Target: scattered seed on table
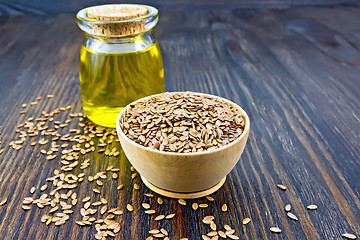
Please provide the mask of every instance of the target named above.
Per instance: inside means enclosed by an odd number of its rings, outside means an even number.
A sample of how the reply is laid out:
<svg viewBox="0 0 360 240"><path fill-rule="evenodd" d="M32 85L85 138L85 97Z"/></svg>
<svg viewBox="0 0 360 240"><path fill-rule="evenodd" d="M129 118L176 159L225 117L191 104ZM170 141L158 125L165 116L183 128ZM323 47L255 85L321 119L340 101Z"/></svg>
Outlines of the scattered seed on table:
<svg viewBox="0 0 360 240"><path fill-rule="evenodd" d="M98 206L102 205L102 202L100 201L96 201L98 202L94 202L90 205L95 206ZM85 205L88 203L90 204L90 202L88 202L84 205L84 209L85 207L86 209Z"/></svg>
<svg viewBox="0 0 360 240"><path fill-rule="evenodd" d="M219 236L223 238L227 238L227 235L222 231L218 231Z"/></svg>
<svg viewBox="0 0 360 240"><path fill-rule="evenodd" d="M217 227L215 223L213 221L210 225L210 228L214 231L216 231Z"/></svg>
<svg viewBox="0 0 360 240"><path fill-rule="evenodd" d="M214 198L210 196L206 196L207 200L212 201L214 201Z"/></svg>
<svg viewBox="0 0 360 240"><path fill-rule="evenodd" d="M86 202L84 205L84 208L87 209L89 208L91 203L90 202Z"/></svg>
<svg viewBox="0 0 360 240"><path fill-rule="evenodd" d="M158 204L163 204L163 200L160 198L157 199Z"/></svg>
<svg viewBox="0 0 360 240"><path fill-rule="evenodd" d="M88 201L92 198L89 197L85 197L82 201L83 203Z"/></svg>
<svg viewBox="0 0 360 240"><path fill-rule="evenodd" d="M30 206L26 205L22 205L22 207L25 211L26 209L26 211L31 209Z"/></svg>
<svg viewBox="0 0 360 240"><path fill-rule="evenodd" d="M283 231L277 227L272 227L271 226L270 231L276 233L280 233Z"/></svg>
<svg viewBox="0 0 360 240"><path fill-rule="evenodd" d="M131 212L133 211L133 206L129 204L127 204L127 210Z"/></svg>
<svg viewBox="0 0 360 240"><path fill-rule="evenodd" d="M227 235L231 235L235 233L235 230L233 229L229 230L228 230L224 233Z"/></svg>
<svg viewBox="0 0 360 240"><path fill-rule="evenodd" d="M22 203L22 204L26 204L24 205L29 204L33 203L33 199L29 199L25 198Z"/></svg>
<svg viewBox="0 0 360 240"><path fill-rule="evenodd" d="M285 191L287 188L287 187L281 184L276 185L278 186L278 188Z"/></svg>
<svg viewBox="0 0 360 240"><path fill-rule="evenodd" d="M158 238L163 238L166 236L162 233L157 233L159 234L154 234L153 237Z"/></svg>
<svg viewBox="0 0 360 240"><path fill-rule="evenodd" d="M298 220L297 216L290 212L289 213L288 211L287 216L293 220L298 221Z"/></svg>
<svg viewBox="0 0 360 240"><path fill-rule="evenodd" d="M198 208L198 204L197 203L193 203L192 206L193 210L197 210Z"/></svg>
<svg viewBox="0 0 360 240"><path fill-rule="evenodd" d="M349 233L345 233L341 235L344 237L350 239L356 239L356 236L352 234Z"/></svg>
<svg viewBox="0 0 360 240"><path fill-rule="evenodd" d="M161 228L160 231L162 233L167 236L168 236L168 231L163 228Z"/></svg>
<svg viewBox="0 0 360 240"><path fill-rule="evenodd" d="M243 218L242 224L244 225L248 224L251 220L250 218L245 218L244 220Z"/></svg>
<svg viewBox="0 0 360 240"><path fill-rule="evenodd" d="M117 210L113 212L113 214L118 215L122 215L123 213L123 211L121 210Z"/></svg>
<svg viewBox="0 0 360 240"><path fill-rule="evenodd" d="M231 234L228 234L230 235L226 235L231 239L239 239L239 237L235 235Z"/></svg>
<svg viewBox="0 0 360 240"><path fill-rule="evenodd" d="M58 210L59 206L56 206L52 208L49 212L50 213L52 213Z"/></svg>
<svg viewBox="0 0 360 240"><path fill-rule="evenodd" d="M150 204L146 203L142 203L142 207L145 209L149 209L150 208Z"/></svg>
<svg viewBox="0 0 360 240"><path fill-rule="evenodd" d="M216 231L212 231L208 233L207 232L207 236L212 237L217 235L217 232Z"/></svg>
<svg viewBox="0 0 360 240"><path fill-rule="evenodd" d="M211 240L208 236L204 235L202 235L202 239L205 240Z"/></svg>
<svg viewBox="0 0 360 240"><path fill-rule="evenodd" d="M160 233L160 230L157 229L153 229L148 232L153 235L154 234Z"/></svg>
<svg viewBox="0 0 360 240"><path fill-rule="evenodd" d="M41 191L45 191L47 189L47 185L43 185L40 189Z"/></svg>
<svg viewBox="0 0 360 240"><path fill-rule="evenodd" d="M228 209L226 204L223 204L221 208L223 212L227 211L227 209Z"/></svg>
<svg viewBox="0 0 360 240"><path fill-rule="evenodd" d="M152 209L150 210L146 210L145 213L151 215L151 214L155 214L156 212L156 211Z"/></svg>
<svg viewBox="0 0 360 240"><path fill-rule="evenodd" d="M213 222L214 218L213 216L208 216L204 217L202 221L203 221L203 223L207 224L211 224Z"/></svg>
<svg viewBox="0 0 360 240"><path fill-rule="evenodd" d="M285 211L289 212L291 209L291 205L289 204L288 203L285 207Z"/></svg>
<svg viewBox="0 0 360 240"><path fill-rule="evenodd" d="M313 204L312 205L308 205L307 208L307 209L312 210L316 210L317 208L317 206Z"/></svg>
<svg viewBox="0 0 360 240"><path fill-rule="evenodd" d="M224 225L224 229L228 231L233 229L228 225Z"/></svg>
<svg viewBox="0 0 360 240"><path fill-rule="evenodd" d="M203 208L207 208L208 206L208 204L204 203L198 205L200 206L198 207Z"/></svg>
<svg viewBox="0 0 360 240"><path fill-rule="evenodd" d="M140 186L139 185L135 183L134 185L134 189L137 190L141 189L140 188Z"/></svg>
<svg viewBox="0 0 360 240"><path fill-rule="evenodd" d="M178 199L178 202L182 205L186 205L186 201L183 199Z"/></svg>
<svg viewBox="0 0 360 240"><path fill-rule="evenodd" d="M171 219L176 215L174 214L168 214L168 216L167 214L165 218L167 219Z"/></svg>
<svg viewBox="0 0 360 240"><path fill-rule="evenodd" d="M7 198L3 199L0 203L0 206L2 206L6 204L7 200Z"/></svg>
<svg viewBox="0 0 360 240"><path fill-rule="evenodd" d="M107 206L103 206L100 211L100 214L104 214L106 212L107 208ZM130 210L129 209L129 211L130 211Z"/></svg>
<svg viewBox="0 0 360 240"><path fill-rule="evenodd" d="M118 190L122 190L124 187L124 185L122 184L117 187Z"/></svg>

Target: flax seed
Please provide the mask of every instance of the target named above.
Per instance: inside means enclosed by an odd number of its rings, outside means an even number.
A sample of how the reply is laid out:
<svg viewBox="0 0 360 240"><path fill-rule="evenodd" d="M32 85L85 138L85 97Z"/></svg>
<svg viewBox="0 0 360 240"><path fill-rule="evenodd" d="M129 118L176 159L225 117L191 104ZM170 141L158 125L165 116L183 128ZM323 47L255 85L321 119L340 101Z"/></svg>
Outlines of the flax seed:
<svg viewBox="0 0 360 240"><path fill-rule="evenodd" d="M289 204L288 203L285 207L285 211L287 212L291 211L291 205Z"/></svg>
<svg viewBox="0 0 360 240"><path fill-rule="evenodd" d="M47 189L47 185L43 185L40 189L41 191L45 191Z"/></svg>
<svg viewBox="0 0 360 240"><path fill-rule="evenodd" d="M292 214L294 213L288 212L287 215L290 219L297 221L298 221L298 217L297 219L296 215Z"/></svg>
<svg viewBox="0 0 360 240"><path fill-rule="evenodd" d="M212 201L214 201L214 198L210 196L206 196L207 200Z"/></svg>
<svg viewBox="0 0 360 240"><path fill-rule="evenodd" d="M0 203L0 206L2 206L6 204L7 202L7 198L3 199Z"/></svg>
<svg viewBox="0 0 360 240"><path fill-rule="evenodd" d="M150 207L151 206L147 203L142 203L142 207L145 209L149 209Z"/></svg>
<svg viewBox="0 0 360 240"><path fill-rule="evenodd" d="M22 205L22 207L25 211L26 209L26 211L31 209L30 206L26 205Z"/></svg>
<svg viewBox="0 0 360 240"><path fill-rule="evenodd" d="M341 235L344 237L350 239L356 239L356 236L352 234L349 233L345 233Z"/></svg>
<svg viewBox="0 0 360 240"><path fill-rule="evenodd" d="M218 231L219 236L226 239L227 237L227 235L222 231Z"/></svg>
<svg viewBox="0 0 360 240"><path fill-rule="evenodd" d="M250 218L245 218L244 220L243 218L242 224L244 225L248 224L251 220Z"/></svg>
<svg viewBox="0 0 360 240"><path fill-rule="evenodd" d="M174 214L168 214L168 216L167 214L165 218L167 219L171 219L176 215Z"/></svg>
<svg viewBox="0 0 360 240"><path fill-rule="evenodd" d="M146 210L145 213L151 215L151 214L155 214L157 212L154 210Z"/></svg>
<svg viewBox="0 0 360 240"><path fill-rule="evenodd" d="M312 210L316 210L317 208L317 206L312 204L313 205L309 205L308 204L307 209Z"/></svg>
<svg viewBox="0 0 360 240"><path fill-rule="evenodd" d="M231 239L239 239L239 237L235 235L231 234L228 234L230 235L226 235Z"/></svg>
<svg viewBox="0 0 360 240"><path fill-rule="evenodd" d="M127 210L131 212L133 211L133 209L132 205L128 204L127 205Z"/></svg>
<svg viewBox="0 0 360 240"><path fill-rule="evenodd" d="M276 233L280 233L283 231L277 227L272 227L271 226L270 231Z"/></svg>
<svg viewBox="0 0 360 240"><path fill-rule="evenodd" d="M156 216L154 220L157 221L161 220L165 218L165 215L158 215L157 218Z"/></svg>

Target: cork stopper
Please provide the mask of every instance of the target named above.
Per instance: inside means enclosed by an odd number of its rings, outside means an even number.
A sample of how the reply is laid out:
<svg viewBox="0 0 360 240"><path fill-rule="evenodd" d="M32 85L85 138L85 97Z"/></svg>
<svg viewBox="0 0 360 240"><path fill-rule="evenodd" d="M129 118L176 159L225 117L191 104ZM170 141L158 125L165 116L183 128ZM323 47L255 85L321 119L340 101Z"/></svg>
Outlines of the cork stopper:
<svg viewBox="0 0 360 240"><path fill-rule="evenodd" d="M148 9L142 5L124 4L114 4L112 5L104 5L96 6L88 8L87 17L90 19L96 20L91 23L92 27L92 34L100 37L107 38L119 38L132 36L143 32L147 31L146 26L145 28L146 21L138 17L145 17L148 13ZM97 23L96 21L106 21L101 23Z"/></svg>

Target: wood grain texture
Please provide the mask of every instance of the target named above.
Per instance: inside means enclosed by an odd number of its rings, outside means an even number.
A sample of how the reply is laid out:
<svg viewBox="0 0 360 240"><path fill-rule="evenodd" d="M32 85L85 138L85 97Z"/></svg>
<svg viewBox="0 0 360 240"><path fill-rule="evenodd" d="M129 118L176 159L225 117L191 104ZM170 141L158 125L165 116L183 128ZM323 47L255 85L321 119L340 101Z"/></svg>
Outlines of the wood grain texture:
<svg viewBox="0 0 360 240"><path fill-rule="evenodd" d="M90 153L80 159L91 158L90 167L85 171L88 177L112 164L120 168L119 179L106 181L101 193L109 200L111 206L125 209L127 203L133 204L135 211L119 217L121 228L115 239L145 239L150 229L162 227L169 231L171 239L199 239L211 229L200 221L207 215L214 215L219 229L225 224L232 226L241 239L341 239L341 233L349 232L360 238L360 186L359 182L360 160L360 25L354 23L360 22L360 7L338 7L334 8L295 8L283 10L241 9L229 10L163 11L156 31L163 55L166 79L166 90L171 91L191 90L219 95L235 102L246 110L251 120L251 131L247 145L241 159L228 177L223 188L214 194L215 203L205 199L189 200L186 207L164 196L164 205L156 204L156 198L149 199L143 195L149 191L138 178L134 180L142 188L135 192L130 177L129 163L121 150L120 157L106 157L98 153ZM81 111L81 105L78 73L79 51L83 35L76 25L75 16L65 14L53 16L0 16L0 104L1 148L6 149L0 157L0 200L7 197L8 203L0 208L0 232L3 239L94 239L95 227L78 227L74 221L81 219L80 212L81 203L77 205L74 212L64 226L47 226L39 220L48 212L34 207L28 212L21 210L22 198L30 195L29 191L32 186L40 187L55 169L60 169L59 158L48 162L40 152L41 146L31 147L28 140L20 151L13 150L7 145L16 137L15 127L29 117L39 117L43 110L49 111L61 106L73 105L71 112ZM154 209L162 214L173 212L177 215L171 220L154 221L154 216L146 215L139 204L149 202ZM54 99L42 99L37 106L28 107L26 115L19 115L22 103L28 103L45 94L55 94ZM93 185L85 181L75 190L81 199L86 196L95 196L91 190ZM289 202L300 221L291 220L285 215L284 207ZM209 202L209 208L193 211L190 205L194 202ZM269 232L271 226L277 226L283 230L279 235ZM310 211L305 208L309 204L317 204L318 210ZM248 216L252 220L246 227L240 223ZM275 186L280 183L286 185L288 190L282 191ZM220 206L227 202L228 212L222 212ZM66 112L56 117L63 121L67 119ZM126 186L119 192L116 188L121 182Z"/></svg>
<svg viewBox="0 0 360 240"><path fill-rule="evenodd" d="M225 9L246 8L284 8L292 6L331 6L349 4L358 4L358 0L275 0L170 0L172 1L164 0L142 0L138 1L130 0L119 0L115 3L128 3L145 4L155 6L161 10L180 9L184 10L203 9L221 8ZM11 15L34 14L45 14L68 13L75 13L82 9L90 6L113 3L106 0L94 0L90 1L86 0L79 0L75 1L69 0L58 1L54 0L0 0L0 15Z"/></svg>

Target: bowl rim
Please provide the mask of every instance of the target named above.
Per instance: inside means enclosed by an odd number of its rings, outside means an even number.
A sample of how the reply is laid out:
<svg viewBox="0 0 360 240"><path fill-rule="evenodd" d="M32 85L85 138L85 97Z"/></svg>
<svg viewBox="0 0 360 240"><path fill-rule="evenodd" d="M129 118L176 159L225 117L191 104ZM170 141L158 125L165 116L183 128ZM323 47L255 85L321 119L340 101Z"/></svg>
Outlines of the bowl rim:
<svg viewBox="0 0 360 240"><path fill-rule="evenodd" d="M118 115L116 122L116 128L118 135L121 135L121 137L131 144L151 152L163 154L173 156L189 156L204 155L211 154L216 152L225 150L225 149L230 147L241 141L246 136L247 136L250 130L250 120L245 110L244 110L237 104L229 100L222 97L210 94L190 91L178 91L176 92L165 92L144 97L130 103L125 107L121 111ZM165 93L183 93L185 92L189 92L197 94L210 96L224 101L239 109L241 111L241 115L245 118L245 124L243 133L234 141L222 147L212 150L200 152L179 153L177 152L168 152L152 149L139 144L127 137L120 127L120 121L119 121L122 116L131 105L141 101L143 101L153 97L161 95Z"/></svg>

